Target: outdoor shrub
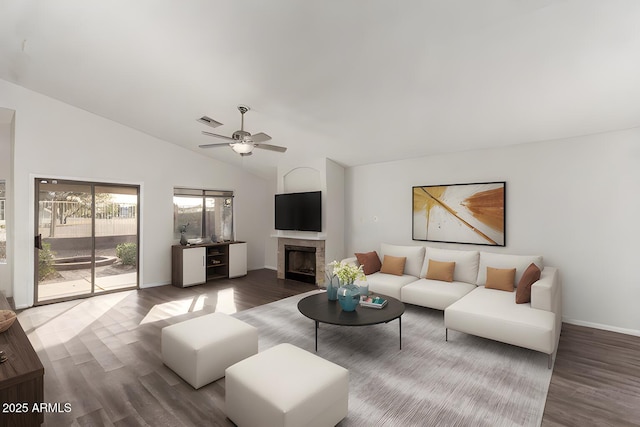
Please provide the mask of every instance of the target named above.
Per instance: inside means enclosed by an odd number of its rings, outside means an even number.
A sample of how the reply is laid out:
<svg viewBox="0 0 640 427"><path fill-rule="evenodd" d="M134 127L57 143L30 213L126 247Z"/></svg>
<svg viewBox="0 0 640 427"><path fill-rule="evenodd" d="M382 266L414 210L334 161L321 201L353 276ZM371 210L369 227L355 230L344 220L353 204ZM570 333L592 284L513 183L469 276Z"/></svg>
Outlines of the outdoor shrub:
<svg viewBox="0 0 640 427"><path fill-rule="evenodd" d="M42 249L38 251L39 255L39 262L38 275L39 281L45 280L50 276L56 273L54 265L54 252L51 251L51 243L42 243Z"/></svg>
<svg viewBox="0 0 640 427"><path fill-rule="evenodd" d="M116 255L121 261L123 265L131 265L135 266L137 263L137 245L134 243L124 243L116 245Z"/></svg>

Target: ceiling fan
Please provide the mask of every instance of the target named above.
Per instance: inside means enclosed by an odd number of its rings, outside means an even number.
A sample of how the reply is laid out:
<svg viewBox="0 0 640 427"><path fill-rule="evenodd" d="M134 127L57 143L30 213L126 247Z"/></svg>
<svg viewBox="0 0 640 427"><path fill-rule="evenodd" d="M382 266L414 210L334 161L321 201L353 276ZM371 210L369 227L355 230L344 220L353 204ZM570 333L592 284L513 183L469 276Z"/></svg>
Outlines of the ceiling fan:
<svg viewBox="0 0 640 427"><path fill-rule="evenodd" d="M231 137L205 131L202 131L202 134L226 140L230 142L205 144L199 145L200 148L207 148L225 146L230 146L234 151L242 156L247 156L251 155L254 148L264 149L284 153L288 148L275 145L265 144L265 142L271 140L270 136L263 132L252 134L244 130L244 114L251 109L245 105L239 105L238 108L241 114L241 129L234 132ZM197 120L214 127L220 126L220 123L205 116Z"/></svg>

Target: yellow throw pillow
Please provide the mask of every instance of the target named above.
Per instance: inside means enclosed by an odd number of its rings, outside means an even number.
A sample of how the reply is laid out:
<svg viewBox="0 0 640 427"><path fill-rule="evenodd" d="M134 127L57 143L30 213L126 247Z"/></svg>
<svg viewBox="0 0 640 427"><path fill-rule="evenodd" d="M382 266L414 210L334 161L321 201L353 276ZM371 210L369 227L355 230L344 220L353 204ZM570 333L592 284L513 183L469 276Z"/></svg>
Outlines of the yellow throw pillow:
<svg viewBox="0 0 640 427"><path fill-rule="evenodd" d="M448 282L452 282L453 280L455 266L455 262L445 262L429 259L428 268L425 278L428 279L443 281Z"/></svg>
<svg viewBox="0 0 640 427"><path fill-rule="evenodd" d="M406 261L406 257L397 257L386 255L384 255L383 262L381 267L380 272L383 273L401 276L403 275Z"/></svg>
<svg viewBox="0 0 640 427"><path fill-rule="evenodd" d="M516 269L502 269L487 267L487 277L486 281L485 288L513 292L515 283L515 277Z"/></svg>

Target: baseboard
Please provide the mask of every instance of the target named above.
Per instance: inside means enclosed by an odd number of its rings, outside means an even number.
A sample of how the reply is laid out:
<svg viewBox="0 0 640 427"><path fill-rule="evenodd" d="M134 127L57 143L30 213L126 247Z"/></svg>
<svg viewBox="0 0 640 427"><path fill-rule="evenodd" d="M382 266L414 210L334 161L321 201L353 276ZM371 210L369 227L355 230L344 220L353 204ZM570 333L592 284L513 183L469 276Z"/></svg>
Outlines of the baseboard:
<svg viewBox="0 0 640 427"><path fill-rule="evenodd" d="M640 336L640 330L631 329L615 327L614 326L596 323L577 320L573 319L563 318L563 322L566 323L579 326L583 326L598 329L610 331L629 335L636 336Z"/></svg>
<svg viewBox="0 0 640 427"><path fill-rule="evenodd" d="M263 268L265 269L274 270L272 271L277 271L277 267L265 265Z"/></svg>
<svg viewBox="0 0 640 427"><path fill-rule="evenodd" d="M150 288L168 285L172 284L171 283L170 281L166 282L162 282L148 283L144 283L144 284L140 286L140 289Z"/></svg>

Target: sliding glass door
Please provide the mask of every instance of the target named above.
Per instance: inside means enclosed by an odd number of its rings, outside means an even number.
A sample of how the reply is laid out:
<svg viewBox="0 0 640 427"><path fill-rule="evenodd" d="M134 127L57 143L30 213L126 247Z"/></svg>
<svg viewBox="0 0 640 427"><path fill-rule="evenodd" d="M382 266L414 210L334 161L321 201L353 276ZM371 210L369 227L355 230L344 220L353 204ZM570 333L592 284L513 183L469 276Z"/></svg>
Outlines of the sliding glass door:
<svg viewBox="0 0 640 427"><path fill-rule="evenodd" d="M117 290L137 288L138 284L138 186L130 186L40 178L35 181L36 199L36 230L35 303L39 304L71 299Z"/></svg>
<svg viewBox="0 0 640 427"><path fill-rule="evenodd" d="M94 189L95 197L95 221L96 275L94 292L100 292L137 287L138 281L138 214L138 187L132 187L96 185ZM115 262L110 262L115 255Z"/></svg>

